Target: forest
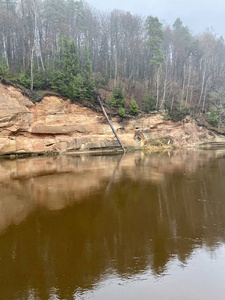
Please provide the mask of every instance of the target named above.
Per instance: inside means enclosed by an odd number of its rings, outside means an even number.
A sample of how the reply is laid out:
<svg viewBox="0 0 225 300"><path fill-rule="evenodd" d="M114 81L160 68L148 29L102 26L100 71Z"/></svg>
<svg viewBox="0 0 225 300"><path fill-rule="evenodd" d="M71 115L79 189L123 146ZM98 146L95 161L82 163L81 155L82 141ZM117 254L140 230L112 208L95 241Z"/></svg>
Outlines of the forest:
<svg viewBox="0 0 225 300"><path fill-rule="evenodd" d="M186 114L198 115L204 114L211 125L215 127L225 127L225 43L223 37L219 37L211 29L199 34L193 34L179 17L170 25L160 22L156 16L151 16L151 11L147 12L145 17L118 10L104 12L90 6L85 1L65 0L0 0L0 77L24 86L32 91L39 90L49 90L69 98L73 101L83 99L93 101L97 92L103 89L111 93L109 104L117 109L120 116L124 117L130 104L129 113L136 114L141 111L148 112L158 110L165 110L176 119Z"/></svg>

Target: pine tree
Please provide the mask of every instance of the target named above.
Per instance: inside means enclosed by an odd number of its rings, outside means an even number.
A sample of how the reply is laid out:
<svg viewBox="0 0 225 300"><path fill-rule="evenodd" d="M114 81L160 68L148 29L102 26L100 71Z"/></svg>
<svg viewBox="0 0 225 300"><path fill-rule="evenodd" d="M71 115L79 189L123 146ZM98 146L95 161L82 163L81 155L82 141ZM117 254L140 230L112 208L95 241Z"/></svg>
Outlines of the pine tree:
<svg viewBox="0 0 225 300"><path fill-rule="evenodd" d="M109 103L112 107L124 107L125 105L125 97L124 92L121 85L118 84L118 85L114 87L113 91L112 91Z"/></svg>
<svg viewBox="0 0 225 300"><path fill-rule="evenodd" d="M163 53L161 48L164 36L162 25L159 21L157 17L155 18L151 16L149 16L146 21L146 28L148 37L148 41L147 44L149 45L150 49L150 66L154 69L155 69L161 66L164 60L164 58Z"/></svg>
<svg viewBox="0 0 225 300"><path fill-rule="evenodd" d="M7 64L6 60L5 58L1 58L0 61L0 76L3 77L9 75L10 72L8 67Z"/></svg>
<svg viewBox="0 0 225 300"><path fill-rule="evenodd" d="M129 114L136 115L139 113L139 109L137 104L134 98L132 98L131 101L130 108L129 112L131 113Z"/></svg>
<svg viewBox="0 0 225 300"><path fill-rule="evenodd" d="M95 88L95 84L92 71L92 65L89 56L88 48L87 43L85 43L84 56L83 76L84 80L84 90L85 88L84 94L84 98L87 99L92 99Z"/></svg>
<svg viewBox="0 0 225 300"><path fill-rule="evenodd" d="M150 94L146 94L144 98L143 109L146 113L150 113L148 112L155 110L156 106L156 100L154 96Z"/></svg>
<svg viewBox="0 0 225 300"><path fill-rule="evenodd" d="M51 81L51 87L62 95L69 98L73 101L85 97L84 77L81 71L80 64L80 59L78 53L77 47L74 40L70 41L65 39L61 39L60 44L60 52L56 70L52 72Z"/></svg>
<svg viewBox="0 0 225 300"><path fill-rule="evenodd" d="M125 109L123 107L119 107L118 112L119 116L122 118L126 117L125 116Z"/></svg>

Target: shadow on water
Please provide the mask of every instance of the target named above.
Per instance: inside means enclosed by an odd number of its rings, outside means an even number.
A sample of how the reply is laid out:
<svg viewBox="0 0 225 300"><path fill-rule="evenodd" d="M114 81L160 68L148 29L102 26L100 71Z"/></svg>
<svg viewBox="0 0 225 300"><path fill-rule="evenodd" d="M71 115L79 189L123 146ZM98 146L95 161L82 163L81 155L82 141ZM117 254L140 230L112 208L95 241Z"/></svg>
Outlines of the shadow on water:
<svg viewBox="0 0 225 300"><path fill-rule="evenodd" d="M92 290L100 282L109 276L127 279L151 270L153 276L164 276L167 272L169 262L176 258L185 266L195 250L203 248L213 251L225 242L225 203L224 194L225 160L223 152L203 152L188 151L170 153L147 155L141 153L129 154L122 156L91 157L87 156L75 157L65 157L37 158L13 161L0 161L0 189L1 193L0 206L0 299L43 299L49 299L52 293L60 299L73 299L73 295L78 291Z"/></svg>

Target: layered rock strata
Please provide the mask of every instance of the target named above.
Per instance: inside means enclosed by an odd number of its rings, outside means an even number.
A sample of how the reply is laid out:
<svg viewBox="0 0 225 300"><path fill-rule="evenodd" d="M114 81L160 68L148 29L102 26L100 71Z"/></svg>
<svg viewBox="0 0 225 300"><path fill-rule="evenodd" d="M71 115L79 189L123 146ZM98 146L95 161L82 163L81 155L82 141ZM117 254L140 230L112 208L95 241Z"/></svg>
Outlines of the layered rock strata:
<svg viewBox="0 0 225 300"><path fill-rule="evenodd" d="M45 96L41 102L34 104L15 87L4 85L0 83L0 154L15 153L40 153L49 152L64 153L78 151L87 151L113 149L119 147L118 143L113 134L104 116L101 112L96 112L91 109L55 96ZM125 147L134 148L140 148L154 141L156 141L180 147L194 147L200 143L215 140L216 134L203 127L197 125L195 121L190 118L186 118L185 122L175 123L169 120L164 120L163 114L152 114L139 116L135 118L126 119L112 118L111 120L116 131Z"/></svg>

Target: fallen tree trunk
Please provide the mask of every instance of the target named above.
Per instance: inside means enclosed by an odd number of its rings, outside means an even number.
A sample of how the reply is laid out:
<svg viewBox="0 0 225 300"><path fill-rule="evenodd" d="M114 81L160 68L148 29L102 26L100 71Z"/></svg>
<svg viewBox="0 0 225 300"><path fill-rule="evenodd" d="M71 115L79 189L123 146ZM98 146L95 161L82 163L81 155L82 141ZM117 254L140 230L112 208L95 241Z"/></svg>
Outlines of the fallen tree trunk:
<svg viewBox="0 0 225 300"><path fill-rule="evenodd" d="M103 106L100 96L98 94L98 100L100 104L102 110L112 130L114 134L117 139L117 140L123 151L125 154L125 149L116 132L110 120L109 119L109 118Z"/></svg>

